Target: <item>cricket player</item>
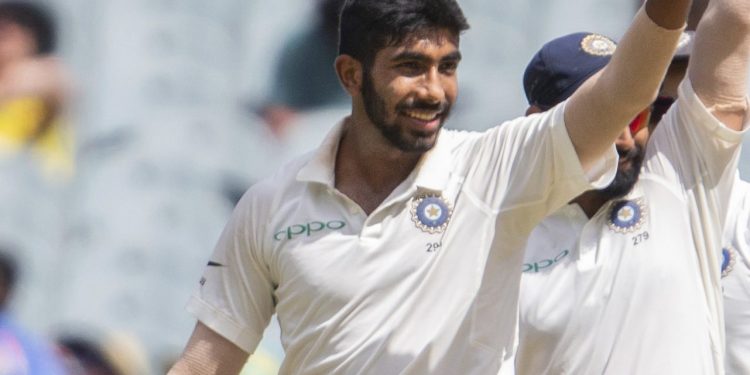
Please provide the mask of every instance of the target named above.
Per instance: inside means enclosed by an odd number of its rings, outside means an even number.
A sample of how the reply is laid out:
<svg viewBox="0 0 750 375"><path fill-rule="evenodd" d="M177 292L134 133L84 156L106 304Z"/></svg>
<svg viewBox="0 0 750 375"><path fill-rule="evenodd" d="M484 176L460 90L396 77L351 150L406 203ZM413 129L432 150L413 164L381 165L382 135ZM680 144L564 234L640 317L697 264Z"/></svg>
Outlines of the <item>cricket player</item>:
<svg viewBox="0 0 750 375"><path fill-rule="evenodd" d="M723 289L726 332L726 373L732 375L750 374L750 183L740 180L738 175L732 193L724 236L724 245L721 256L722 285Z"/></svg>
<svg viewBox="0 0 750 375"><path fill-rule="evenodd" d="M544 220L530 235L524 260L520 302L519 345L514 366L518 374L724 374L724 333L719 256L722 230L738 160L747 109L746 87L750 23L750 8L740 0L712 0L696 32L687 78L681 83L676 101L650 136L645 152L634 140L635 130L626 128L616 143L621 156L616 179L607 189L586 192ZM561 76L574 83L579 75L599 70L601 57L588 55L579 47L589 35L574 34L548 43L533 59L524 78L532 113L566 98L575 87L559 90Z"/></svg>
<svg viewBox="0 0 750 375"><path fill-rule="evenodd" d="M251 188L239 203L217 245L187 309L199 320L186 348L170 374L236 374L257 344L274 311L279 319L286 356L280 374L496 374L503 355L513 348L523 248L530 231L546 216L584 191L607 186L615 173L617 156L612 144L625 125L654 99L683 28L690 0L650 0L638 14L608 66L590 79L566 102L542 114L513 120L481 133L441 130L458 93L459 39L468 25L456 0L348 0L341 12L339 55L334 64L339 80L351 98L352 112L337 125L318 149Z"/></svg>

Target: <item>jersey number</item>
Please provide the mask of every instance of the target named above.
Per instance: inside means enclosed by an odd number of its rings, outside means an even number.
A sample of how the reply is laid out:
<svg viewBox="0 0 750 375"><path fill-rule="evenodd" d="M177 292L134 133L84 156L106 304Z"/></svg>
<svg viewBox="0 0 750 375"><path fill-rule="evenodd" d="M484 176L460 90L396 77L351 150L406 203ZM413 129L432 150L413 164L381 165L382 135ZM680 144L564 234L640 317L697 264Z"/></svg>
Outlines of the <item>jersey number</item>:
<svg viewBox="0 0 750 375"><path fill-rule="evenodd" d="M426 244L427 250L427 252L433 253L438 251L442 245L442 243L438 242L434 242L436 243L428 243Z"/></svg>
<svg viewBox="0 0 750 375"><path fill-rule="evenodd" d="M648 232L644 232L639 234L638 234L633 237L632 238L634 247L635 246L637 246L643 242L649 239L649 234Z"/></svg>

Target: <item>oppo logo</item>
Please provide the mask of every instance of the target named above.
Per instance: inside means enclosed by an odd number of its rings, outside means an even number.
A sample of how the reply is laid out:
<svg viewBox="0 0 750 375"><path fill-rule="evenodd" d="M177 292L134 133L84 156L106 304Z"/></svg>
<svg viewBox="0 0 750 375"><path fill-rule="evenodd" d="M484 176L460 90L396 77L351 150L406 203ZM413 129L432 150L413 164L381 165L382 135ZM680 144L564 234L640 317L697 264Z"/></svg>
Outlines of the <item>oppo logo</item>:
<svg viewBox="0 0 750 375"><path fill-rule="evenodd" d="M274 234L274 238L276 241L289 240L299 236L303 236L308 237L314 233L328 230L332 231L339 230L345 227L346 223L343 221L338 220L328 221L329 222L314 221L303 224L298 224L292 225Z"/></svg>
<svg viewBox="0 0 750 375"><path fill-rule="evenodd" d="M563 259L569 255L569 250L565 250L555 257L556 258L550 259L541 260L534 263L524 263L522 272L526 273L527 272L537 273L556 264Z"/></svg>

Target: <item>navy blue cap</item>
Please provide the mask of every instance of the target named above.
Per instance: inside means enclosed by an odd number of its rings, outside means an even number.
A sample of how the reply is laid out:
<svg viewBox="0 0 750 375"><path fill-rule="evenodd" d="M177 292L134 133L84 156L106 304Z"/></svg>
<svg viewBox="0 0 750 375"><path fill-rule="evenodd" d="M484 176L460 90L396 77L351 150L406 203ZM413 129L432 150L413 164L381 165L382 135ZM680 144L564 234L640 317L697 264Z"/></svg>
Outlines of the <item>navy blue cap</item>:
<svg viewBox="0 0 750 375"><path fill-rule="evenodd" d="M534 56L526 68L523 79L525 94L530 105L535 105L545 110L550 108L571 96L576 89L590 77L604 67L610 60L616 48L616 43L611 39L598 34L582 32L567 35L553 40L545 44Z"/></svg>

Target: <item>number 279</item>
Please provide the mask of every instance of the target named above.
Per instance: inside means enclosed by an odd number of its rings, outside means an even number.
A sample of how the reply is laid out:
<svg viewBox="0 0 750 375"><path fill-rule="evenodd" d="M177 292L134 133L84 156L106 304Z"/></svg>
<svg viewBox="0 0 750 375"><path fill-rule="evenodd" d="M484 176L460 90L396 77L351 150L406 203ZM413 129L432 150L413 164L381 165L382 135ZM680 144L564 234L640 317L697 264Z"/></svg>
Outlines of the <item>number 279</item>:
<svg viewBox="0 0 750 375"><path fill-rule="evenodd" d="M442 244L441 242L436 242L434 243L427 243L426 246L427 248L427 252L436 252L441 248Z"/></svg>
<svg viewBox="0 0 750 375"><path fill-rule="evenodd" d="M636 246L649 239L649 233L647 232L642 232L632 237L633 245Z"/></svg>

